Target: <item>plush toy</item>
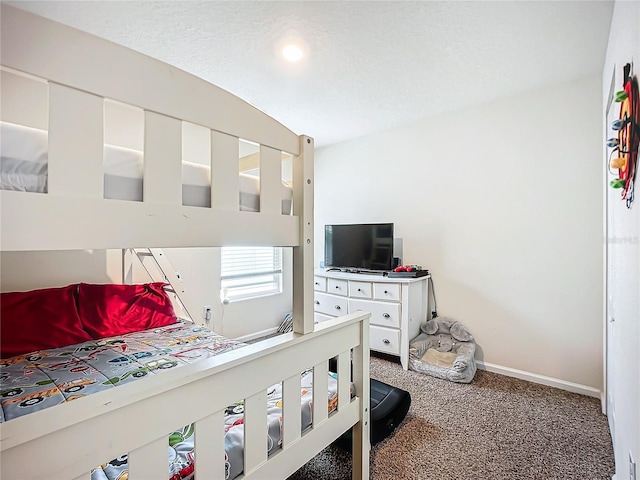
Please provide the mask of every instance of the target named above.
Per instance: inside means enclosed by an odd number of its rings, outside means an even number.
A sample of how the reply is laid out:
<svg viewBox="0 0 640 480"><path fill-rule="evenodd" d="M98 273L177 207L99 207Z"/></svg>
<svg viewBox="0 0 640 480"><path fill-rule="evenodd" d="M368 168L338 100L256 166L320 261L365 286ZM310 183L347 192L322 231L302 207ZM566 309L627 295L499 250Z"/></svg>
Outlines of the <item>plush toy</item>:
<svg viewBox="0 0 640 480"><path fill-rule="evenodd" d="M473 336L463 324L455 320L444 317L439 317L426 321L421 327L422 333L410 342L409 366L412 370L456 382L465 383L471 382L477 369L474 358L476 346Z"/></svg>

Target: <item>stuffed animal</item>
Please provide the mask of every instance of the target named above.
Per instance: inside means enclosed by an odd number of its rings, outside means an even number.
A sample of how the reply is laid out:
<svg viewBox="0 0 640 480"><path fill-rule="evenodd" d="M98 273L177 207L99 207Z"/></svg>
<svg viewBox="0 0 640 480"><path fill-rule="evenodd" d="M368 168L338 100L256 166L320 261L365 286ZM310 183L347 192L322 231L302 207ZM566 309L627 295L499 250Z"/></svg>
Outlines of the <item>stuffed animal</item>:
<svg viewBox="0 0 640 480"><path fill-rule="evenodd" d="M474 358L476 346L473 336L463 324L455 320L444 317L439 317L426 321L421 327L422 333L410 343L410 351L409 366L412 370L449 380L462 383L469 383L473 378L477 369Z"/></svg>

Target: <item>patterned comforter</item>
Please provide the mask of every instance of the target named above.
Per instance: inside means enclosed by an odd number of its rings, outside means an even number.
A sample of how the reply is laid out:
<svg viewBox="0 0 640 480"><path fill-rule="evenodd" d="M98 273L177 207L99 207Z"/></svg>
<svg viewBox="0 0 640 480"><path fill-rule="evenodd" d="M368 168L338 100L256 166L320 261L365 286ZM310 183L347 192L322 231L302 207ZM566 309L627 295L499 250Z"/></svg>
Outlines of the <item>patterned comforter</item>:
<svg viewBox="0 0 640 480"><path fill-rule="evenodd" d="M21 356L0 360L0 422L70 401L92 393L109 389L139 379L241 347L247 344L228 339L201 326L182 322L168 326L54 349L44 350ZM244 408L241 401L228 407L225 417L225 449L226 479L233 479L243 471ZM194 473L194 430L192 424L170 434L168 441L169 480L191 479ZM268 445L270 454L281 445L281 384L268 388ZM123 480L127 478L127 454L121 456L92 470L91 480ZM311 423L312 371L305 371L301 377L302 428L307 428ZM337 382L334 374L329 375L329 410L334 409L337 401Z"/></svg>

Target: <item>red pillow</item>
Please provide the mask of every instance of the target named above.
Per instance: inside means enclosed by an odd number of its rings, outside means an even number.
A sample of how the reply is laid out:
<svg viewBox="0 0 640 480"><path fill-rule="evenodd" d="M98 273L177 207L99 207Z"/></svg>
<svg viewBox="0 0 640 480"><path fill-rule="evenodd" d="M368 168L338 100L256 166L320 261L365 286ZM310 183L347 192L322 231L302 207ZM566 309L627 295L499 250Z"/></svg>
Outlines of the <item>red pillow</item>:
<svg viewBox="0 0 640 480"><path fill-rule="evenodd" d="M65 346L92 340L88 333L84 331L77 308L77 285L70 285L65 287L42 289L25 292L10 292L2 293L0 297L0 355L3 359L40 350Z"/></svg>
<svg viewBox="0 0 640 480"><path fill-rule="evenodd" d="M171 301L164 289L165 283L158 282L149 284L127 285L114 284L102 285L80 283L79 287L78 300L80 318L85 331L94 339L98 339L172 324L178 321Z"/></svg>

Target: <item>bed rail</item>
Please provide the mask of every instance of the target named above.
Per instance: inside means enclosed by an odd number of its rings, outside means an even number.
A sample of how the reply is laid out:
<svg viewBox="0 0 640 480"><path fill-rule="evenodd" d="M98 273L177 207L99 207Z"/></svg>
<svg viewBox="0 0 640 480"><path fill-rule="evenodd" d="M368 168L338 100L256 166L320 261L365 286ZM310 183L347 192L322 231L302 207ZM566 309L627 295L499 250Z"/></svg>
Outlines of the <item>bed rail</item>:
<svg viewBox="0 0 640 480"><path fill-rule="evenodd" d="M199 478L225 479L223 422L224 408L240 399L245 399L245 479L285 478L342 433L354 426L353 479L369 478L369 372L368 313L358 313L325 322L314 332L306 335L286 334L245 347L104 392L91 395L56 407L56 416L44 410L1 423L1 475L3 479L49 479L54 471L56 478L88 480L91 469L129 451L129 479L167 478L167 434L177 428L195 422L196 473ZM267 388L278 382L283 383L283 441L281 449L267 458L265 422ZM308 367L314 369L313 425L304 432L300 432L300 372ZM338 409L328 416L326 390L328 359L336 356L338 360ZM352 360L356 397L349 398L349 377ZM174 408L182 403L186 408Z"/></svg>
<svg viewBox="0 0 640 480"><path fill-rule="evenodd" d="M88 92L97 97L108 98L139 107L157 114L194 123L231 136L250 140L265 146L297 155L299 151L297 135L275 120L240 98L189 73L117 44L16 8L2 5L2 65L47 81L79 91Z"/></svg>
<svg viewBox="0 0 640 480"><path fill-rule="evenodd" d="M272 118L241 99L197 77L127 48L7 5L2 5L1 25L2 101L0 112L3 121L48 131L48 194L0 191L2 220L1 245L4 251L241 245L299 246L304 226L313 224L302 202L312 196L312 167L299 166L313 164L313 139L297 135ZM121 105L138 110L143 121L144 175L143 202L104 199L103 149L109 132L105 120L108 105ZM182 206L183 121L209 131L208 153L211 171L211 207ZM260 213L238 211L239 141L248 141L260 145ZM293 215L282 215L281 210L282 153L293 156Z"/></svg>

